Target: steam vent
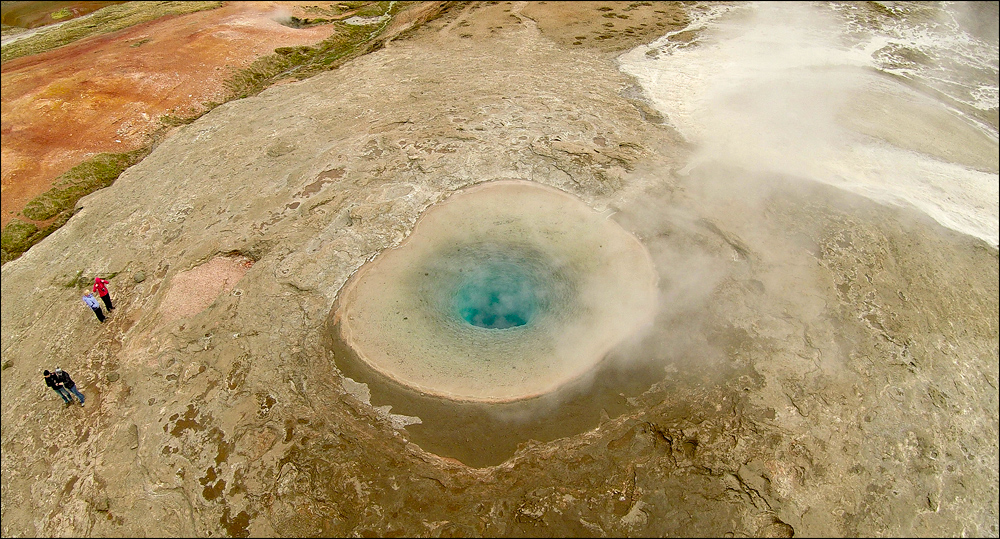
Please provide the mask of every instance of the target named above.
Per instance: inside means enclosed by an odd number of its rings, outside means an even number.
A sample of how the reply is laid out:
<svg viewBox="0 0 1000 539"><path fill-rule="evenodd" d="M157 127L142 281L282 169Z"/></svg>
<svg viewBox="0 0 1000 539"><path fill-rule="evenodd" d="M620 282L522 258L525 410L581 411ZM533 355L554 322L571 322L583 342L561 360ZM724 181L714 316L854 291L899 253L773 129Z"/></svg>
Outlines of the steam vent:
<svg viewBox="0 0 1000 539"><path fill-rule="evenodd" d="M427 394L463 401L494 402L514 401L548 393L590 371L612 347L651 322L657 305L657 278L649 254L635 237L570 194L528 181L489 182L459 192L424 212L411 234L398 248L387 250L359 269L342 291L336 314L343 340L372 368L401 384Z"/></svg>

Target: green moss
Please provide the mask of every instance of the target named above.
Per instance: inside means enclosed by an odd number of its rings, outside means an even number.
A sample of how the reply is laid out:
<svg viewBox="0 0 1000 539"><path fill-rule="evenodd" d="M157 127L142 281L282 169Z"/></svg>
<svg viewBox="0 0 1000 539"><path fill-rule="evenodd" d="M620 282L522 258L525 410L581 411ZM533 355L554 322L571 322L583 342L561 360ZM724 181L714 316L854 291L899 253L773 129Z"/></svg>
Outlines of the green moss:
<svg viewBox="0 0 1000 539"><path fill-rule="evenodd" d="M83 269L77 271L73 279L70 280L66 285L67 288L76 288L81 285L81 282L83 274Z"/></svg>
<svg viewBox="0 0 1000 539"><path fill-rule="evenodd" d="M17 27L4 24L0 23L0 34L4 37L12 36L23 33L30 31L25 28Z"/></svg>
<svg viewBox="0 0 1000 539"><path fill-rule="evenodd" d="M190 124L201 116L201 113L196 113L188 116L181 116L169 114L165 114L158 119L161 125L167 128ZM214 104L209 110L215 106L219 104Z"/></svg>
<svg viewBox="0 0 1000 539"><path fill-rule="evenodd" d="M31 247L41 241L64 225L76 211L72 209L59 213L50 224L41 229L32 223L28 223L15 219L10 222L2 231L2 253L0 253L0 264L4 264L19 257Z"/></svg>
<svg viewBox="0 0 1000 539"><path fill-rule="evenodd" d="M223 83L229 95L228 100L253 96L282 79L291 78L302 80L323 71L338 67L348 60L366 53L377 47L376 38L385 25L377 27L353 25L337 22L335 32L328 38L314 46L282 47L275 50L274 54L259 58L249 66L236 72ZM401 3L383 2L350 2L352 8L357 8L370 16L392 15L402 9Z"/></svg>
<svg viewBox="0 0 1000 539"><path fill-rule="evenodd" d="M45 221L63 213L72 211L77 201L84 196L112 184L124 170L135 164L149 153L150 147L145 147L131 152L119 153L102 153L74 167L56 179L52 188L28 203L22 213L27 218L36 221Z"/></svg>
<svg viewBox="0 0 1000 539"><path fill-rule="evenodd" d="M72 204L87 193L83 187L71 187L64 189L51 189L46 193L30 201L22 212L24 216L36 221L43 221L51 218L55 216L67 206Z"/></svg>
<svg viewBox="0 0 1000 539"><path fill-rule="evenodd" d="M25 222L15 218L10 221L0 234L0 247L8 253L20 253L26 250L31 245L29 241L32 236L38 231L38 227L31 223Z"/></svg>
<svg viewBox="0 0 1000 539"><path fill-rule="evenodd" d="M254 95L277 82L290 77L301 80L323 71L336 68L351 59L380 48L382 44L378 37L389 21L376 27L337 23L337 31L329 38L313 46L285 47L276 49L274 54L258 59L251 66L236 73L224 83L229 95L220 101L203 103L205 110L187 116L165 115L160 118L162 128L152 136L153 143L132 152L99 155L74 167L56 179L51 189L31 201L21 213L27 218L36 221L53 220L41 230L34 224L15 219L4 228L0 265L16 259L28 249L65 224L74 213L77 201L84 196L113 183L124 170L142 160L170 127L188 124L225 102ZM130 2L121 6L131 6L137 13L150 12L139 23L167 14L186 13L220 6L221 2ZM344 2L336 6L343 12L360 8L369 16L393 15L408 8L412 2ZM8 50L15 43L3 48L4 60L41 51L28 52ZM106 26L109 14L105 12L102 18L90 18L89 26ZM92 27L90 35L105 32ZM110 6L94 13L99 14L116 6ZM436 16L450 8L448 3ZM113 25L113 30L126 27ZM186 4L171 7L165 4ZM63 45L74 39L60 41ZM70 20L64 27L76 23ZM120 19L132 20L119 14Z"/></svg>
<svg viewBox="0 0 1000 539"><path fill-rule="evenodd" d="M50 14L50 17L55 20L58 20L70 17L74 14L68 8L64 8Z"/></svg>
<svg viewBox="0 0 1000 539"><path fill-rule="evenodd" d="M0 50L0 62L48 51L87 37L116 31L165 16L177 15L220 7L223 2L165 2L135 1L104 7L85 18L70 20L51 30L42 30L31 36L5 45Z"/></svg>
<svg viewBox="0 0 1000 539"><path fill-rule="evenodd" d="M371 17L379 17L385 13L389 2L372 2L358 8L354 15L360 17L366 18Z"/></svg>
<svg viewBox="0 0 1000 539"><path fill-rule="evenodd" d="M35 224L13 219L2 232L3 243L2 264L15 259L37 243L65 224L75 212L75 205L79 199L99 189L111 185L124 170L141 160L149 153L151 147L146 147L130 152L110 154L99 154L89 160L74 167L57 178L50 190L32 200L21 213L27 218L36 221L52 220L48 225L40 229Z"/></svg>

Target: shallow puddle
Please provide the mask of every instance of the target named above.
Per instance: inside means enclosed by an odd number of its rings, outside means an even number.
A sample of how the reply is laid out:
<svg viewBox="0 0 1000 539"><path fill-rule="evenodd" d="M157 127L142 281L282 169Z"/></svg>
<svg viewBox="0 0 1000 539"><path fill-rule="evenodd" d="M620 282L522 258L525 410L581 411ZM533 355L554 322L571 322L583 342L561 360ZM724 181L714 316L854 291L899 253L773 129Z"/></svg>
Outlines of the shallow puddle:
<svg viewBox="0 0 1000 539"><path fill-rule="evenodd" d="M629 411L628 399L637 397L665 377L664 361L634 361L629 368L616 367L608 360L599 365L593 373L544 396L505 403L481 403L456 401L424 394L396 383L367 365L339 337L339 327L333 326L328 331L328 346L333 352L336 364L344 376L368 385L373 406L392 405L391 413L419 417L422 423L405 427L411 441L427 451L443 457L453 458L471 467L486 467L500 464L513 456L519 445L532 440L544 442L578 434L599 426L603 418L615 418Z"/></svg>

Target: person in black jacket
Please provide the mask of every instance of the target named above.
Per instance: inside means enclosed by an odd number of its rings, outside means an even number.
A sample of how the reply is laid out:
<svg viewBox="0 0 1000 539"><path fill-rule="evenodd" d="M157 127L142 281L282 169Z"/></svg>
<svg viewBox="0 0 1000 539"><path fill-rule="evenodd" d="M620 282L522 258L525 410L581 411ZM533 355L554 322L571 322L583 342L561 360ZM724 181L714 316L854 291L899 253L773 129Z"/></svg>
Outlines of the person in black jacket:
<svg viewBox="0 0 1000 539"><path fill-rule="evenodd" d="M62 384L57 381L55 376L47 370L44 370L43 373L46 385L51 388L59 394L67 405L72 404L72 397L70 393Z"/></svg>
<svg viewBox="0 0 1000 539"><path fill-rule="evenodd" d="M55 370L55 378L58 383L61 383L63 387L76 396L80 401L80 405L84 406L85 397L76 387L75 383L67 372L58 367Z"/></svg>

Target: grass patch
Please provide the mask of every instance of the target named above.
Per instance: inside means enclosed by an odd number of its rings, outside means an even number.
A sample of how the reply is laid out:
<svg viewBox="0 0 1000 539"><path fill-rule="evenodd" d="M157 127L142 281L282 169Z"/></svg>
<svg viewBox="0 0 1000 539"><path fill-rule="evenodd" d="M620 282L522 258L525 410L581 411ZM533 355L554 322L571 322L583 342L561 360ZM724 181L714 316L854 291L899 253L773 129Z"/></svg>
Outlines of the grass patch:
<svg viewBox="0 0 1000 539"><path fill-rule="evenodd" d="M369 52L375 48L375 39L394 14L407 7L400 2L357 2L350 7L358 9L356 15L370 17L389 15L384 24L375 27L363 25L351 25L341 22L334 22L335 32L328 38L314 46L284 47L275 49L275 53L258 59L249 66L234 73L223 83L229 95L227 100L244 98L255 95L277 82L290 78L303 80L323 71L334 69L351 59Z"/></svg>
<svg viewBox="0 0 1000 539"><path fill-rule="evenodd" d="M29 241L32 236L38 232L38 227L31 223L25 222L15 218L9 222L0 235L0 244L5 254L25 251L31 244Z"/></svg>
<svg viewBox="0 0 1000 539"><path fill-rule="evenodd" d="M102 153L76 166L59 176L50 190L29 202L22 213L26 217L34 221L46 221L61 214L72 211L77 201L84 196L112 184L124 170L138 162L149 153L151 147L144 147L131 152L119 153Z"/></svg>
<svg viewBox="0 0 1000 539"><path fill-rule="evenodd" d="M68 8L64 8L50 14L50 17L55 20L57 20L72 17L73 13Z"/></svg>
<svg viewBox="0 0 1000 539"><path fill-rule="evenodd" d="M376 26L350 25L336 21L336 31L331 37L313 46L275 48L275 53L258 59L248 67L237 72L224 82L228 95L219 102L204 103L205 109L186 115L165 115L160 117L161 128L150 136L151 141L142 148L130 152L100 154L74 167L56 179L51 189L31 201L22 212L23 216L37 224L15 218L3 229L0 264L4 264L19 257L31 247L65 224L75 212L77 201L84 196L112 184L124 170L139 162L149 153L170 128L188 124L225 102L255 95L275 83L290 78L302 80L324 71L336 68L349 60L377 49L382 45L378 38L395 14L410 7L411 2L343 2L337 6L344 12L358 8L358 16L373 17L389 15L383 23ZM114 8L124 9L131 5L140 13L144 8L134 6L141 3L149 14L131 25L168 14L177 14L218 7L221 2L130 2L119 6L110 6L98 11L95 15ZM95 27L106 23L94 17L80 22ZM92 28L91 35L113 30ZM8 50L15 42L3 48L4 60L8 59ZM449 7L447 3L441 11L430 15L430 21ZM171 4L174 11L165 12L163 4ZM62 40L51 48L69 43L70 39ZM18 55L36 54L40 49ZM23 40L32 41L36 36Z"/></svg>
<svg viewBox="0 0 1000 539"><path fill-rule="evenodd" d="M364 3L367 5L358 6L357 10L354 15L362 18L377 17L386 13L385 5L390 3L388 2L373 2L369 3Z"/></svg>
<svg viewBox="0 0 1000 539"><path fill-rule="evenodd" d="M75 275L65 286L68 288L76 288L84 285L87 283L83 279L83 269L77 271Z"/></svg>
<svg viewBox="0 0 1000 539"><path fill-rule="evenodd" d="M38 243L64 225L75 212L71 210L57 216L50 224L40 229L35 224L22 221L15 218L5 227L0 235L0 265L4 264L19 257L32 246Z"/></svg>
<svg viewBox="0 0 1000 539"><path fill-rule="evenodd" d="M0 33L3 37L14 36L23 33L30 31L26 28L16 27L0 23Z"/></svg>
<svg viewBox="0 0 1000 539"><path fill-rule="evenodd" d="M58 27L47 30L41 30L33 35L5 45L0 50L0 62L48 51L87 37L116 31L165 16L182 14L220 7L222 2L203 2L196 1L170 2L135 1L105 7L96 11L87 17L68 21Z"/></svg>
<svg viewBox="0 0 1000 539"><path fill-rule="evenodd" d="M200 117L204 113L199 113L195 113L187 116L183 116L171 114L165 114L159 117L159 123L163 126L167 128L190 124ZM213 108L219 104L210 104L209 109Z"/></svg>
<svg viewBox="0 0 1000 539"><path fill-rule="evenodd" d="M22 213L27 219L49 223L40 228L37 224L13 218L0 234L0 265L15 259L66 223L76 211L76 204L80 198L112 184L123 171L143 159L153 149L152 144L131 152L117 153L102 153L74 167L58 177L50 190L34 198L25 208Z"/></svg>

